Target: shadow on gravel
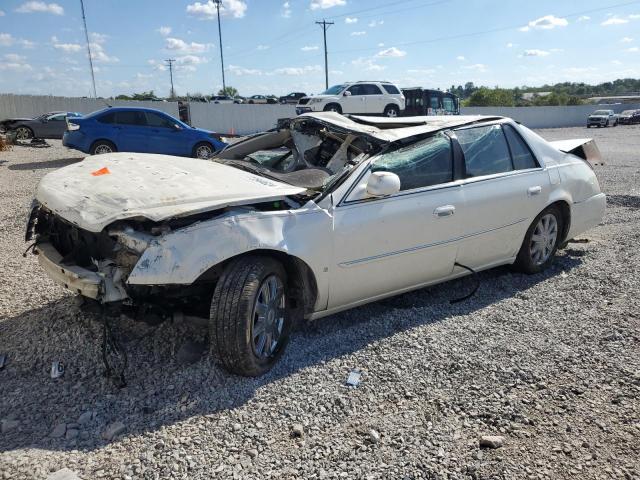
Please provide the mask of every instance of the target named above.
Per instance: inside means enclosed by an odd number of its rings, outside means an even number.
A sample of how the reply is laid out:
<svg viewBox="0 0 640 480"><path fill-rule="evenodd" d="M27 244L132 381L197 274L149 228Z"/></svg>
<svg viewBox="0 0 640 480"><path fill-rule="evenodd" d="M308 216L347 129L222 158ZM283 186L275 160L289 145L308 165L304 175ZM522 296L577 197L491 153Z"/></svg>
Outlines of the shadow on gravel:
<svg viewBox="0 0 640 480"><path fill-rule="evenodd" d="M280 362L270 373L260 378L240 378L219 369L208 355L192 365L181 365L176 360L176 353L187 340L203 340L207 328L184 323L164 323L157 327L121 319L117 332L130 356L126 374L128 386L118 391L102 374L101 351L101 325L89 314L81 313L72 297L67 297L12 318L0 319L0 354L7 354L8 363L0 373L0 418L10 421L11 429L0 436L0 451L29 447L51 450L96 450L109 442L100 436L111 422L123 422L126 427L124 435L136 435L155 431L193 417L234 409L250 401L259 389L298 372L303 376L301 381L313 381L300 370L356 352L395 333L473 313L485 307L510 297L529 298L527 290L539 283L579 266L583 261L578 249L565 251L546 273L530 276L514 273L505 267L479 273L480 288L474 297L457 304L450 304L449 300L463 296L473 288L474 280L467 277L367 305L308 324L293 335L292 341ZM63 361L67 369L62 378L51 380L49 373L53 361ZM348 374L347 369L335 378L335 382L343 385ZM88 422L79 424L79 418L84 412ZM61 436L52 436L56 425Z"/></svg>
<svg viewBox="0 0 640 480"><path fill-rule="evenodd" d="M75 157L73 158L68 158L53 160L34 162L22 163L8 166L8 170L28 170L51 169L55 169L70 165L78 162L82 160L82 158Z"/></svg>
<svg viewBox="0 0 640 480"><path fill-rule="evenodd" d="M640 208L640 196L634 195L607 195L607 205L611 206L615 206L633 208Z"/></svg>

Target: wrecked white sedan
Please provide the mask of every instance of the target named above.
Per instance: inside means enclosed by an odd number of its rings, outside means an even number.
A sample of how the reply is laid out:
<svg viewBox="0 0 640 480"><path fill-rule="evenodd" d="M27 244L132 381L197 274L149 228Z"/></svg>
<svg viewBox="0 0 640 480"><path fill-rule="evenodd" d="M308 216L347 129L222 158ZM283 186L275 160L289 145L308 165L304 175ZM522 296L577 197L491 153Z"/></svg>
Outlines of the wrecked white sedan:
<svg viewBox="0 0 640 480"><path fill-rule="evenodd" d="M590 161L600 153L590 140L565 141L555 146L510 119L494 117L423 117L401 118L346 117L330 112L298 116L276 130L253 136L226 148L212 161L148 154L116 153L91 157L46 175L39 185L27 228L27 240L35 239L35 252L48 275L74 292L103 303L163 312L177 311L209 318L211 350L228 370L249 377L265 373L283 353L293 323L303 318L316 318L376 300L507 263L527 273L541 272L551 263L557 247L601 222L606 204Z"/></svg>

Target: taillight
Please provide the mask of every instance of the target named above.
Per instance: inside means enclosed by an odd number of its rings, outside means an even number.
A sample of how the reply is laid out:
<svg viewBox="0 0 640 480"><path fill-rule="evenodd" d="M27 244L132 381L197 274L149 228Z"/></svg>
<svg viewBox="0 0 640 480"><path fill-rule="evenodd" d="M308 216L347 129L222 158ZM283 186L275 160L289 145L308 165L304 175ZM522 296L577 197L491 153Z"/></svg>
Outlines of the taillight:
<svg viewBox="0 0 640 480"><path fill-rule="evenodd" d="M73 131L78 130L80 129L80 125L70 122L67 123L67 128L69 131Z"/></svg>

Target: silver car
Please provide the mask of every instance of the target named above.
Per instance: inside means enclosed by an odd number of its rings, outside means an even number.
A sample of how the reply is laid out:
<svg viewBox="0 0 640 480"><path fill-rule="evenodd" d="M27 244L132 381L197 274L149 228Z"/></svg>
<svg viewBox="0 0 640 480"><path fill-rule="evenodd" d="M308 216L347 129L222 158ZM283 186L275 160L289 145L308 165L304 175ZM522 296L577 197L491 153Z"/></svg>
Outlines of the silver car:
<svg viewBox="0 0 640 480"><path fill-rule="evenodd" d="M17 118L7 119L0 122L0 131L15 131L17 140L27 140L32 138L61 139L67 127L66 122L66 117L79 117L83 114L75 112L51 112L32 118Z"/></svg>

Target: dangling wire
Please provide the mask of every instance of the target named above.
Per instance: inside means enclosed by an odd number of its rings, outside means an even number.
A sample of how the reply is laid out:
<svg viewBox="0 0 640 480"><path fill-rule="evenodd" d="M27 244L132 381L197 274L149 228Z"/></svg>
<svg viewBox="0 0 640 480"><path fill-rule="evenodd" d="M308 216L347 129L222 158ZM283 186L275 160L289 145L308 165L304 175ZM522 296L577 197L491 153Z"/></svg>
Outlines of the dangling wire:
<svg viewBox="0 0 640 480"><path fill-rule="evenodd" d="M476 281L476 285L470 293L462 297L455 299L450 300L450 304L458 303L468 299L474 295L478 290L480 285L480 281L477 272L470 267L461 264L455 261L454 265L462 268L468 271L472 274Z"/></svg>

